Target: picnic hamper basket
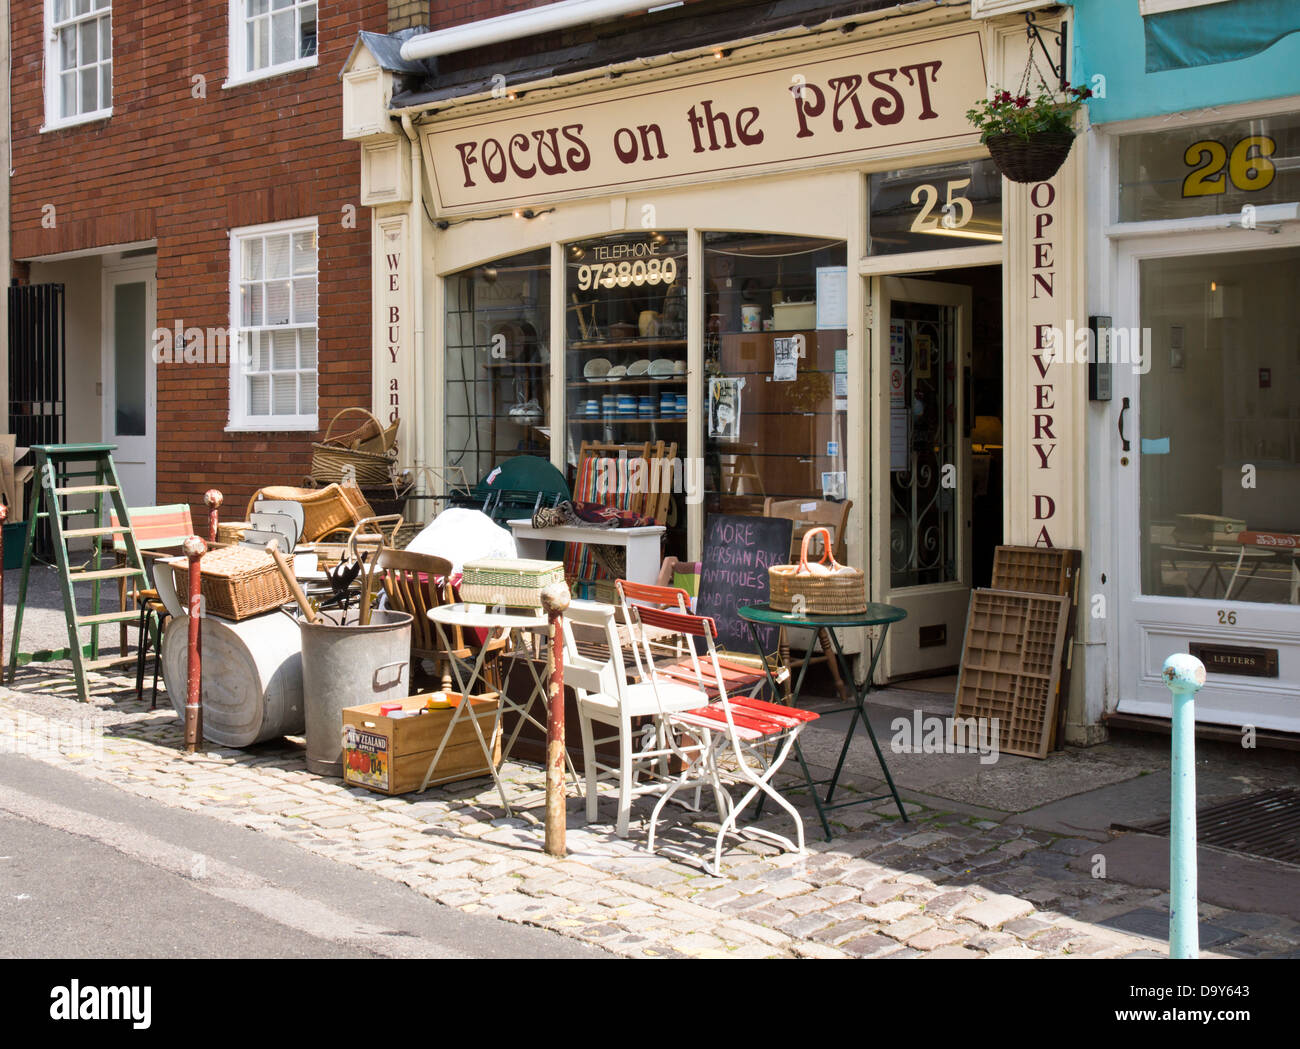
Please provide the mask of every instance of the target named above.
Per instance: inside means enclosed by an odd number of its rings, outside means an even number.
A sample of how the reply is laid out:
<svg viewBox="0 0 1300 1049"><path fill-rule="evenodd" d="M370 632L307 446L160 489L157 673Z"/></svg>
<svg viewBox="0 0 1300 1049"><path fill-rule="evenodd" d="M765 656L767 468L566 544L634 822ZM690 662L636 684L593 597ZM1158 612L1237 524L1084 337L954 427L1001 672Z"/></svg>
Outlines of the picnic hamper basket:
<svg viewBox="0 0 1300 1049"><path fill-rule="evenodd" d="M867 609L865 578L862 571L837 563L832 553L832 540L828 528L812 528L803 536L799 564L769 566L770 606L777 611L824 615L861 613ZM824 570L815 574L808 561L809 544L812 536L822 535L823 555L817 563Z"/></svg>
<svg viewBox="0 0 1300 1049"><path fill-rule="evenodd" d="M232 546L207 551L200 559L201 591L208 614L236 621L276 609L291 600L289 588L270 553L250 547ZM172 562L177 594L188 594L188 564ZM292 566L292 556L287 559Z"/></svg>
<svg viewBox="0 0 1300 1049"><path fill-rule="evenodd" d="M394 462L390 454L396 434L396 424L385 431L374 415L362 408L346 408L334 416L322 441L313 443L311 475L318 482L340 482L353 479L359 484L377 485L389 482ZM371 424L338 438L331 437L338 418L349 412L360 412L370 417ZM375 437L356 437L355 435L374 431ZM363 450L362 444L372 448L383 446L379 451Z"/></svg>
<svg viewBox="0 0 1300 1049"><path fill-rule="evenodd" d="M556 582L564 582L564 566L562 562L513 559L483 559L465 563L459 589L461 599L464 603L540 609L542 589Z"/></svg>

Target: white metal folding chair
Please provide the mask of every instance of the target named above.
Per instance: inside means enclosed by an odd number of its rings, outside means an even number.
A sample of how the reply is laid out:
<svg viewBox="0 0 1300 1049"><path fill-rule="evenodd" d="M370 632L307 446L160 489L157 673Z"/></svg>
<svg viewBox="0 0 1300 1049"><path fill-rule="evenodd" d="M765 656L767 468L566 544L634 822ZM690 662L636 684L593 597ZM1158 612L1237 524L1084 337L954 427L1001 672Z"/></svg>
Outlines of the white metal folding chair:
<svg viewBox="0 0 1300 1049"><path fill-rule="evenodd" d="M635 605L690 613L690 595L682 588L638 583L620 579L615 582L624 620L628 625L639 676L644 673L640 654L643 644L652 653L655 667L660 674L690 684L701 684L712 699L721 687L734 694L744 693L756 697L767 687L768 676L757 657L739 657L729 654L718 657L716 664L723 676L716 682L709 679L713 664L703 665L692 655L688 656L683 638L658 629L646 628L633 619L631 609ZM784 666L769 666L772 677L779 684L787 679L789 673Z"/></svg>
<svg viewBox="0 0 1300 1049"><path fill-rule="evenodd" d="M714 642L717 629L712 619L669 610L633 605L630 612L640 627L656 628L703 640L704 664L692 643L687 645L699 684L699 695L718 689L716 702L667 716L669 722L693 734L705 736L705 752L672 783L658 801L651 815L648 848L653 853L657 820L664 805L680 788L708 779L719 802L721 823L716 840L711 874L719 875L723 842L728 833L742 834L737 821L746 807L760 793L767 795L796 822L797 842L763 828L747 827L743 833L765 838L791 851L804 852L804 831L800 813L775 789L771 779L787 758L799 733L819 715L749 697L728 697ZM725 786L731 782L745 789L739 802L733 802ZM648 682L652 689L665 689L668 679L652 674ZM644 628L640 633L647 661L653 660Z"/></svg>
<svg viewBox="0 0 1300 1049"><path fill-rule="evenodd" d="M585 601L573 602L564 616L565 680L575 691L583 742L587 787L587 823L597 821L598 782L616 780L618 787L617 836L627 837L631 803L638 795L665 790L671 756L686 762L698 758L703 745L683 746L671 737L665 715L697 707L707 698L693 686L670 680L629 684L613 606ZM579 651L576 633L607 646L608 654L601 659ZM619 756L616 767L600 761L595 747L617 740ZM653 718L653 729L638 742L632 721L643 716ZM614 734L596 739L594 722L616 729ZM650 782L638 782L639 774L650 773ZM695 809L700 800L696 792Z"/></svg>

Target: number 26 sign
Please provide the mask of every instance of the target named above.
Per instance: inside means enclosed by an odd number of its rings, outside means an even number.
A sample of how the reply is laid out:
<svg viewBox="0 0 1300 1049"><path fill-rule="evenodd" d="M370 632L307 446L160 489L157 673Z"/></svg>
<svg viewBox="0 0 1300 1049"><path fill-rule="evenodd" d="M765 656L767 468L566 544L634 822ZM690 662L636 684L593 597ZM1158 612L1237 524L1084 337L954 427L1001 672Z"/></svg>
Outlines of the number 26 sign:
<svg viewBox="0 0 1300 1049"><path fill-rule="evenodd" d="M1250 135L1228 144L1212 139L1205 139L1189 145L1184 154L1184 163L1193 169L1183 178L1182 193L1183 198L1225 194L1229 184L1238 191L1255 192L1267 188L1275 179L1276 169L1270 158L1276 151L1276 140L1266 135Z"/></svg>

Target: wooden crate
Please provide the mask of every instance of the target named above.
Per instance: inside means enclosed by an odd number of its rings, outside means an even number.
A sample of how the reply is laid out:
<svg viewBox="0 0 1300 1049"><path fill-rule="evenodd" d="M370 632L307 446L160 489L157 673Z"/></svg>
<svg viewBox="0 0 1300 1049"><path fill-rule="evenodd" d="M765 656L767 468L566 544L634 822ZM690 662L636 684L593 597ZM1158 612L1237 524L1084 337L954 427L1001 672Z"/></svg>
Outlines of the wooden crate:
<svg viewBox="0 0 1300 1049"><path fill-rule="evenodd" d="M978 589L972 591L958 687L954 707L954 719L977 718L998 719L999 752L1037 758L1046 757L1055 720L1055 701L1061 669L1065 627L1069 609L1067 596Z"/></svg>
<svg viewBox="0 0 1300 1049"><path fill-rule="evenodd" d="M1049 749L1059 749L1064 739L1071 681L1073 641L1077 620L1079 600L1079 570L1082 553L1077 549L1000 546L995 551L991 588L997 590L1066 596L1069 603L1063 645L1064 660L1058 683Z"/></svg>
<svg viewBox="0 0 1300 1049"><path fill-rule="evenodd" d="M454 706L400 719L381 715L379 702L343 709L344 782L392 796L418 790L462 697L456 693L446 693ZM432 786L490 775L472 722L467 715L462 715L445 747L428 785ZM501 759L501 738L499 720L494 737L492 713L499 707L498 693L486 693L471 699L483 737L491 740L494 764L499 767ZM418 710L424 707L429 696L412 696L402 701L402 710Z"/></svg>

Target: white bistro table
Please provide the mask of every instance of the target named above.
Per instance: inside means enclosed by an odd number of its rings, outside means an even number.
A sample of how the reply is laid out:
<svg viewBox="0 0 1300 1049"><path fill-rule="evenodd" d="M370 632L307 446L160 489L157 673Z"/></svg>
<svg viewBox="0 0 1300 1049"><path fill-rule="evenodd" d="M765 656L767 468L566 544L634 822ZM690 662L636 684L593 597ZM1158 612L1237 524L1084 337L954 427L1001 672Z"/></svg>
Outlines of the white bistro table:
<svg viewBox="0 0 1300 1049"><path fill-rule="evenodd" d="M466 718L470 720L508 817L513 814L496 766L489 741L496 736L501 716L508 707L521 717L502 749L502 761L507 758L526 720L546 734L546 725L531 714L534 703L540 699L544 710L548 710L547 684L532 658L524 658L533 680L533 687L526 702L521 704L509 698L506 692L510 674L508 670L501 684L498 703L490 710L476 709L470 700L472 687L481 680L483 667L489 646L483 643L467 677L463 674L461 661L450 656L448 660L462 701L457 705L430 763L420 788L421 793L426 789L456 724ZM512 613L493 612L483 605L456 603L429 608L427 615L434 625L442 648L448 653L455 651L444 628L458 626L464 630L485 629L493 633L504 630L513 635L516 653L524 652L523 637L525 633L547 635L549 623L545 613L516 612ZM565 758L570 775L578 782L577 773L566 751ZM491 721L491 732L485 738L479 721Z"/></svg>
<svg viewBox="0 0 1300 1049"><path fill-rule="evenodd" d="M530 519L508 521L516 542L519 558L546 560L546 544L551 541L597 545L619 546L626 549L626 578L633 582L654 584L657 580L661 562L661 545L666 526L656 525L627 528L600 528L564 525L538 529L533 527Z"/></svg>

